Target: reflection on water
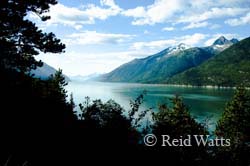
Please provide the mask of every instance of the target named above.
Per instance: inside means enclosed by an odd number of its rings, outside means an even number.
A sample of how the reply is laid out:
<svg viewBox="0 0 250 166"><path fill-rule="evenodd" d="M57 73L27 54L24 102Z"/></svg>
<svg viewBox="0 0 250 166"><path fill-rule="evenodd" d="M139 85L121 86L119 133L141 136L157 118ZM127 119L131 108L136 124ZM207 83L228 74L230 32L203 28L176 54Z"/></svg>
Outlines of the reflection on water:
<svg viewBox="0 0 250 166"><path fill-rule="evenodd" d="M75 103L79 104L79 103L84 101L84 97L88 96L92 99L101 99L104 101L111 99L113 99L121 105L127 110L130 109L129 104L130 100L134 99L145 90L148 91L141 109L151 108L155 111L158 111L157 107L160 103L164 103L169 102L168 98L172 98L176 94L181 95L183 98L185 103L190 109L191 114L197 119L195 120L201 121L208 117L211 118L211 129L215 128L215 123L221 115L226 102L229 101L233 94L233 90L229 89L212 89L192 87L180 87L164 85L137 84L131 83L114 83L92 82L70 82L66 88L69 93L73 93Z"/></svg>

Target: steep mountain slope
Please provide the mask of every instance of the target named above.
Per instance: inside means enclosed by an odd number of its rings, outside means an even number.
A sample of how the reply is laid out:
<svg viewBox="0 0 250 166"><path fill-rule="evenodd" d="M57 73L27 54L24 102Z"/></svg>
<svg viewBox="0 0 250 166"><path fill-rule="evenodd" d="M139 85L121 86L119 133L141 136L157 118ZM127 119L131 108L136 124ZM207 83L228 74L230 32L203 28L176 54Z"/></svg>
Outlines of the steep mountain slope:
<svg viewBox="0 0 250 166"><path fill-rule="evenodd" d="M156 72L154 71L160 72L160 71L163 66L162 64L164 60L169 58L172 55L178 54L187 48L187 46L183 44L181 44L176 47L170 47L154 55L144 58L140 59L136 59L119 67L111 72L102 76L101 80L104 81L125 82L152 82L150 81L152 78L156 79L160 79L157 77L152 77L151 73Z"/></svg>
<svg viewBox="0 0 250 166"><path fill-rule="evenodd" d="M211 47L215 50L219 51L219 52L224 50L234 44L240 41L238 41L238 40L234 38L230 40L227 39L223 36L220 37L216 40L214 42L212 46L209 47Z"/></svg>
<svg viewBox="0 0 250 166"><path fill-rule="evenodd" d="M45 63L44 62L42 67L38 67L36 70L32 70L31 73L34 74L34 77L43 79L47 79L50 75L55 74L57 70L51 66ZM64 75L66 80L69 81L70 79L65 75Z"/></svg>
<svg viewBox="0 0 250 166"><path fill-rule="evenodd" d="M181 84L202 85L206 85L229 86L236 86L242 83L250 87L250 38L247 38L233 45L219 54L210 59L199 66L186 71L182 73L175 76L167 81L167 83Z"/></svg>
<svg viewBox="0 0 250 166"><path fill-rule="evenodd" d="M196 47L192 48L187 47L185 44L180 44L175 47L170 47L154 55L141 59L136 59L121 66L109 73L104 75L100 79L101 81L120 82L130 82L153 83L160 83L164 82L173 76L186 70L199 65L219 52L233 44L233 42L227 39L223 37L219 37L212 46L200 48ZM236 39L234 42L237 42Z"/></svg>

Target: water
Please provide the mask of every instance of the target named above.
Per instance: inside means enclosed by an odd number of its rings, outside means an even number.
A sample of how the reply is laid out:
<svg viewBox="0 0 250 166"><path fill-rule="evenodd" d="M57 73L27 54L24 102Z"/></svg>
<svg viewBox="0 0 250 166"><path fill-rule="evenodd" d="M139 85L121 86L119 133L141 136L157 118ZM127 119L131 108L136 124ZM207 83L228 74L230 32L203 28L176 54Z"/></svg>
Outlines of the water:
<svg viewBox="0 0 250 166"><path fill-rule="evenodd" d="M85 97L88 96L93 100L96 99L100 99L106 101L110 99L114 99L118 103L127 110L131 109L129 105L131 99L132 101L145 90L147 91L144 101L142 105L141 109L146 109L151 108L155 111L158 111L158 105L162 103L169 103L168 99L172 97L177 94L182 96L185 104L190 108L190 113L196 120L200 122L209 117L210 121L209 127L211 131L215 128L216 122L220 117L227 101L231 99L233 94L233 90L229 89L213 89L193 87L180 87L164 85L141 84L129 83L115 83L93 82L79 82L73 81L65 88L69 93L73 93L74 100L76 104L83 102Z"/></svg>

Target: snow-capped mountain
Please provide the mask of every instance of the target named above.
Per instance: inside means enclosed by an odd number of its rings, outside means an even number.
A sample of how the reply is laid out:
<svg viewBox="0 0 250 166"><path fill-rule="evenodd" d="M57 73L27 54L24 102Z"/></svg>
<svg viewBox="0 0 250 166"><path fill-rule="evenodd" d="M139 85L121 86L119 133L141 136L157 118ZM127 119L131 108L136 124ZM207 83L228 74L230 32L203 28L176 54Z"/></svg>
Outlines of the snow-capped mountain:
<svg viewBox="0 0 250 166"><path fill-rule="evenodd" d="M216 40L215 41L212 46L213 48L213 49L217 50L222 51L227 48L236 43L239 42L238 40L234 38L230 40L227 39L223 36L220 37Z"/></svg>
<svg viewBox="0 0 250 166"><path fill-rule="evenodd" d="M197 66L201 64L220 52L238 41L237 39L228 40L222 36L216 40L212 46L206 47L190 47L182 43L176 46L166 48L160 52L150 56L143 58L139 59L135 59L129 62L122 65L109 73L102 75L100 78L101 81L122 82L131 82L154 83L161 83L166 81L173 76L184 71Z"/></svg>
<svg viewBox="0 0 250 166"><path fill-rule="evenodd" d="M187 49L191 48L191 47L183 43L180 43L179 45L171 47L169 47L169 50L168 55L173 54L175 54L181 51L183 51Z"/></svg>

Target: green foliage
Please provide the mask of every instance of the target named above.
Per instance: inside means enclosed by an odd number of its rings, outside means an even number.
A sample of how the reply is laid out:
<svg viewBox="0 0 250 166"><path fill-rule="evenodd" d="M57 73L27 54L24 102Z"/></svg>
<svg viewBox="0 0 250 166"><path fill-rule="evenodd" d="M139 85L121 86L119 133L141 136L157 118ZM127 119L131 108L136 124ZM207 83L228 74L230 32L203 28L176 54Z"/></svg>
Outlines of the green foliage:
<svg viewBox="0 0 250 166"><path fill-rule="evenodd" d="M154 114L153 117L154 123L152 133L156 135L158 138L162 138L162 135L168 135L170 138L170 143L174 139L183 139L188 138L188 134L192 137L194 135L205 135L209 133L206 130L202 125L195 121L195 120L190 114L187 107L179 96L175 96L172 100L171 98L172 107L169 107L166 103L159 106L160 111ZM204 161L208 160L208 156L206 147L202 146L198 146L192 138L191 140L192 146L188 147L182 146L171 147L173 146L166 146L162 147L162 141L157 142L156 150L162 153L165 152L166 156L168 156L168 160L170 160L182 164L198 165L202 165L205 163Z"/></svg>
<svg viewBox="0 0 250 166"><path fill-rule="evenodd" d="M15 153L18 157L28 160L33 160L34 164L38 162L41 163L48 161L47 159L41 157L41 151L51 149L51 151L46 153L46 157L52 155L52 150L60 143L63 133L67 132L68 129L73 127L77 119L73 113L72 106L66 102L65 95L62 91L62 89L57 89L60 85L55 85L56 80L40 80L26 75L15 70L9 70L0 68L1 79L0 77L0 90L2 95L4 96L1 100L0 123L0 127L1 135L4 135L0 142L1 149L0 150L1 154L11 154Z"/></svg>
<svg viewBox="0 0 250 166"><path fill-rule="evenodd" d="M63 101L61 102L66 102L67 92L64 88L67 84L68 86L67 80L66 82L64 75L63 77L62 71L60 68L53 76L52 74L48 80L51 84L52 86L51 91L55 91L56 96L57 96Z"/></svg>
<svg viewBox="0 0 250 166"><path fill-rule="evenodd" d="M73 96L73 93L71 93L70 96L69 104L70 104L72 110L74 110L75 106L76 107Z"/></svg>
<svg viewBox="0 0 250 166"><path fill-rule="evenodd" d="M202 48L192 48L174 53L173 55L168 55L170 50L168 48L154 55L141 59L136 59L119 67L113 71L103 76L102 81L125 82L130 82L153 83L163 83L167 81L171 77L175 75L193 67L197 66L206 60L215 55L215 52L208 49Z"/></svg>
<svg viewBox="0 0 250 166"><path fill-rule="evenodd" d="M250 141L250 98L249 91L241 87L238 87L232 100L232 101L228 102L221 118L218 122L216 130L216 134L220 136L225 136L223 137L230 138L234 143L241 142L246 142Z"/></svg>
<svg viewBox="0 0 250 166"><path fill-rule="evenodd" d="M166 133L170 135L174 138L178 137L182 135L183 136L195 134L205 134L207 133L204 127L200 124L196 122L194 118L192 118L188 110L188 107L184 104L182 100L179 96L175 96L171 101L173 105L172 108L165 104L160 105L159 107L160 111L155 114L154 113L153 119L155 123L153 129L153 133L159 134L163 134Z"/></svg>
<svg viewBox="0 0 250 166"><path fill-rule="evenodd" d="M242 84L242 83L246 86L250 86L250 79L249 81L250 75L250 38L246 38L230 47L219 54L213 57L199 66L188 70L171 78L167 83L181 84L202 85L227 86L238 86Z"/></svg>
<svg viewBox="0 0 250 166"><path fill-rule="evenodd" d="M0 65L9 68L13 68L19 71L26 72L36 68L38 66L42 66L42 61L35 61L34 55L38 55L40 51L41 52L61 53L64 49L65 45L61 43L59 39L57 39L53 33L44 33L32 22L27 19L27 17L30 12L34 13L40 17L42 21L47 21L50 17L45 15L49 10L50 5L54 5L58 2L55 0L33 1L6 0L2 0L0 8L0 60L1 58Z"/></svg>
<svg viewBox="0 0 250 166"><path fill-rule="evenodd" d="M215 132L217 136L223 137L229 139L230 139L231 145L232 146L227 147L223 147L219 148L218 155L219 156L225 156L225 154L227 154L227 158L235 165L249 165L250 163L249 157L250 149L249 145L250 141L250 96L249 91L242 87L238 87L233 98L230 102L228 102L221 118L218 122Z"/></svg>
<svg viewBox="0 0 250 166"><path fill-rule="evenodd" d="M79 116L80 120L78 122L79 126L86 135L87 133L87 138L93 147L97 145L96 142L98 141L98 146L103 146L108 145L108 148L114 148L130 146L132 145L136 147L139 141L140 135L136 129L132 124L130 119L125 116L125 110L117 103L113 100L110 100L104 103L100 100L91 101L89 97L85 97L85 101L79 105L81 112Z"/></svg>
<svg viewBox="0 0 250 166"><path fill-rule="evenodd" d="M1 94L0 129L2 137L0 143L0 150L1 154L9 154L14 156L11 160L11 165L21 165L17 160L20 159L25 160L25 163L29 162L29 165L46 165L48 162L48 157L54 155L53 151L59 147L60 141L63 137L63 133L74 126L77 119L73 112L71 103L66 102L66 91L63 89L66 83L60 70L48 80L43 80L32 78L29 72L37 67L42 66L42 62L36 60L34 56L38 55L41 52L62 53L66 46L59 41L53 33L44 33L32 22L28 20L28 16L31 12L37 14L43 22L49 19L48 12L51 5L55 5L58 1L54 0L40 0L36 1L32 0L27 1L11 0L1 0L0 5L0 87ZM46 150L46 154L42 153Z"/></svg>
<svg viewBox="0 0 250 166"><path fill-rule="evenodd" d="M130 128L128 119L126 119L126 117L122 115L125 111L121 106L114 101L110 100L105 103L104 103L100 100L94 100L93 103L90 103L89 98L86 98L84 105L82 104L79 105L82 112L81 116L84 121L91 128L121 128L119 129L126 128Z"/></svg>
<svg viewBox="0 0 250 166"><path fill-rule="evenodd" d="M82 112L78 115L83 122L85 123L91 127L96 128L118 128L122 129L124 127L129 130L136 130L136 128L139 128L146 115L150 110L141 111L139 108L143 101L146 91L142 91L144 92L138 96L134 101L130 101L131 110L127 112L127 111L123 109L120 105L113 100L110 100L105 103L104 103L100 100L95 100L91 102L90 98L89 97L85 97L85 101L84 102L79 104L79 107L81 111Z"/></svg>
<svg viewBox="0 0 250 166"><path fill-rule="evenodd" d="M140 111L139 110L140 105L143 103L144 96L146 93L146 91L145 91L137 97L134 101L130 101L131 111L129 113L129 118L132 120L136 112Z"/></svg>

